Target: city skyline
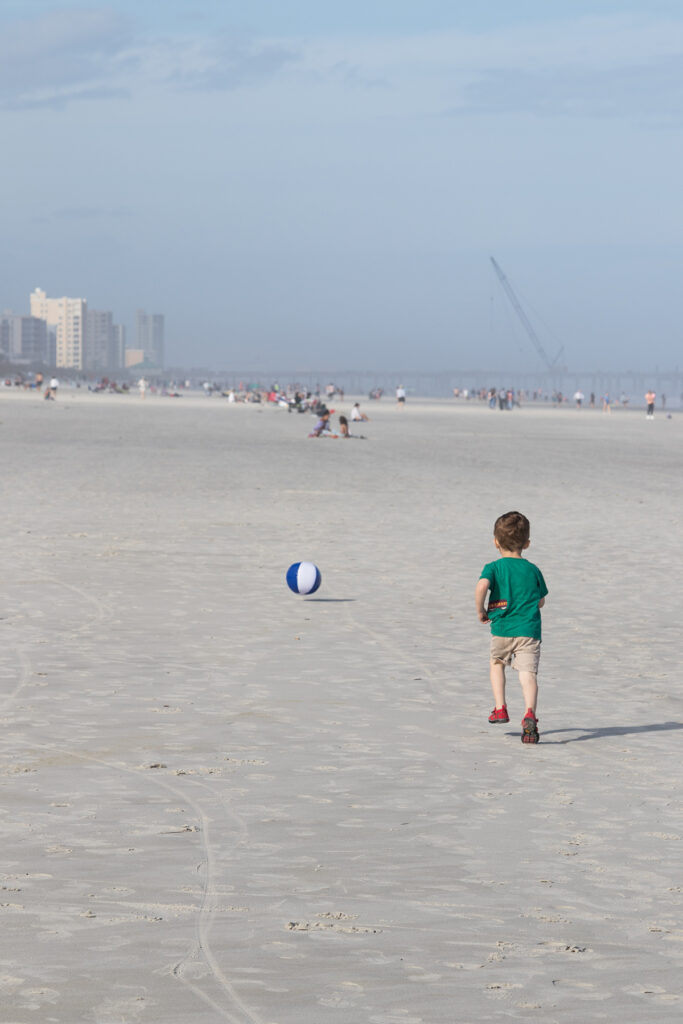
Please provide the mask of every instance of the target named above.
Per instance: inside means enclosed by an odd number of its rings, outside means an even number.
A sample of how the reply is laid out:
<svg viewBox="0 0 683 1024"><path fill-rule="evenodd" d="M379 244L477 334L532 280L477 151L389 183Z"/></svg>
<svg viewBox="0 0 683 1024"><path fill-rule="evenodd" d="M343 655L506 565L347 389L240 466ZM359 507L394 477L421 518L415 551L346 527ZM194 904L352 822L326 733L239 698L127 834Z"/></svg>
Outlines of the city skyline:
<svg viewBox="0 0 683 1024"><path fill-rule="evenodd" d="M132 339L138 307L165 311L167 365L222 368L272 366L518 367L535 372L542 365L490 267L491 255L503 266L544 347L574 368L676 366L679 361L683 251L678 183L682 145L678 131L683 90L683 14L674 2L619 3L614 0L561 0L550 9L538 0L459 5L441 0L317 4L310 0L202 3L113 0L77 8L54 0L11 0L0 11L0 129L12 159L3 166L5 243L2 254L0 307L24 310L26 293L40 280L51 295L86 295L92 309L114 311Z"/></svg>
<svg viewBox="0 0 683 1024"><path fill-rule="evenodd" d="M128 331L125 325L114 322L113 311L95 309L83 298L65 296L49 297L43 288L37 287L29 294L29 314L5 308L0 314L0 360L27 365L33 364L90 373L115 371L140 366L162 370L165 364L165 315L160 313L148 314L143 308L136 311L135 346L127 344Z"/></svg>

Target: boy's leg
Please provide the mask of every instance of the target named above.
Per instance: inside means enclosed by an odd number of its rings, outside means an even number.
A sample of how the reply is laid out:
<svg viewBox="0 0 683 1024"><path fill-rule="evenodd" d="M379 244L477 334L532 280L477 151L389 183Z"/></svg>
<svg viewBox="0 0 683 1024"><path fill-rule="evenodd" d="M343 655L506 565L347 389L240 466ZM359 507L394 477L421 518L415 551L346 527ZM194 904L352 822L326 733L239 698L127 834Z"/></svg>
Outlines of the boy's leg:
<svg viewBox="0 0 683 1024"><path fill-rule="evenodd" d="M490 663L490 678L496 709L502 708L505 704L505 691L506 687L505 666L500 662L494 662L493 659Z"/></svg>
<svg viewBox="0 0 683 1024"><path fill-rule="evenodd" d="M523 693L524 701L526 709L531 709L535 715L536 710L538 689L536 673L520 670L518 674Z"/></svg>
<svg viewBox="0 0 683 1024"><path fill-rule="evenodd" d="M522 721L522 742L526 744L535 744L539 742L538 721L536 717L537 695L538 691L537 682L537 673L540 655L540 639L522 637L516 639L515 662L522 690L526 709Z"/></svg>
<svg viewBox="0 0 683 1024"><path fill-rule="evenodd" d="M522 742L526 744L535 744L539 742L538 721L536 717L537 685L536 673L520 669L519 675L524 697L524 701L527 709L522 720Z"/></svg>
<svg viewBox="0 0 683 1024"><path fill-rule="evenodd" d="M509 719L505 699L506 683L505 668L510 659L508 648L510 644L509 638L492 636L490 652L490 678L495 704L494 709L489 716L488 723L507 723Z"/></svg>

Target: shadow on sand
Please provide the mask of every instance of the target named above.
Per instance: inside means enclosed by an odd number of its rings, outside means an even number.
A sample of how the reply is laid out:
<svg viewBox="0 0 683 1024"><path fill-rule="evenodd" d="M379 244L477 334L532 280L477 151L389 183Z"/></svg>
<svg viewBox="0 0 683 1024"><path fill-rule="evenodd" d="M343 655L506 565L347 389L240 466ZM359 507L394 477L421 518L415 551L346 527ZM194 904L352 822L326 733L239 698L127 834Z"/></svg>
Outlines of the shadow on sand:
<svg viewBox="0 0 683 1024"><path fill-rule="evenodd" d="M304 599L308 602L327 603L346 603L353 602L357 599L350 598L344 599L324 598L320 598L313 597Z"/></svg>
<svg viewBox="0 0 683 1024"><path fill-rule="evenodd" d="M658 723L633 726L618 726L589 729L581 729L581 727L550 730L546 732L541 731L541 742L547 744L553 744L557 745L616 736L622 736L653 732L671 731L683 729L683 723L673 722ZM581 732L582 735L556 740L549 740L545 737L568 732Z"/></svg>

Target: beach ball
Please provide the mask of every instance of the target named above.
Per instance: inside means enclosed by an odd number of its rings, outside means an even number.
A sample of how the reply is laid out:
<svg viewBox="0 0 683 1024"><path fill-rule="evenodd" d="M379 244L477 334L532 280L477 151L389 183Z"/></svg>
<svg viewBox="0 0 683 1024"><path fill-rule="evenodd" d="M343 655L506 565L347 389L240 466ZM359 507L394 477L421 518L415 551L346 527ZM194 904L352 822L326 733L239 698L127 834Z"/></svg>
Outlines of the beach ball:
<svg viewBox="0 0 683 1024"><path fill-rule="evenodd" d="M287 571L286 576L286 580L289 587L294 593L305 595L314 593L319 588L321 581L321 573L317 566L310 562L304 561L292 564Z"/></svg>

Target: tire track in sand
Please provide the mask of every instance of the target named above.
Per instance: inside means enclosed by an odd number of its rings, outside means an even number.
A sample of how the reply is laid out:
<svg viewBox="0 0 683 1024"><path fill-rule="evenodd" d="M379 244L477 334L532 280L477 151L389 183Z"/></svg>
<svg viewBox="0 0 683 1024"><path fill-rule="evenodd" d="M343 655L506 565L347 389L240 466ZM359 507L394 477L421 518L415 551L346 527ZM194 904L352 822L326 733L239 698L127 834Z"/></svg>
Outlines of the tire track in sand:
<svg viewBox="0 0 683 1024"><path fill-rule="evenodd" d="M263 1019L244 1002L219 964L210 943L211 904L217 897L215 875L216 849L210 838L210 821L201 806L191 795L162 778L148 776L146 780L170 793L174 798L189 805L201 823L199 831L204 854L203 861L205 865L203 891L196 922L196 946L170 968L170 974L176 978L199 998L222 1016L230 1024L264 1024ZM216 983L233 1005L244 1016L237 1018L232 1011L219 1003L208 993L202 990L199 985L184 976L184 969L193 960L198 960L201 955ZM132 775L137 779L141 777L140 770L116 764L94 756L48 744L35 744L40 749L102 766L107 769ZM230 848L235 848L248 839L248 829L245 822L236 814L228 809L222 800L224 813L237 824L239 834Z"/></svg>

